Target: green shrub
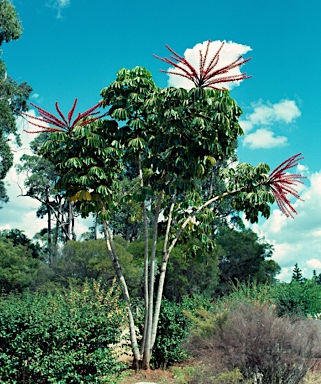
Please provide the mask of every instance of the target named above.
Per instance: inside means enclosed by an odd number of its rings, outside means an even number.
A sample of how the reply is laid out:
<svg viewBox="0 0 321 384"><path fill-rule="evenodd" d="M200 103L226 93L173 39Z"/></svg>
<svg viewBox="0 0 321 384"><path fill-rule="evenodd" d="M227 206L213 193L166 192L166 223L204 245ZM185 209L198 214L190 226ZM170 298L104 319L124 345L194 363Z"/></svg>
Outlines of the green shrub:
<svg viewBox="0 0 321 384"><path fill-rule="evenodd" d="M174 363L182 361L188 356L183 346L183 344L190 332L192 323L189 314L192 314L201 307L210 308L211 304L208 299L201 295L197 295L192 298L185 298L180 305L163 298L157 332L157 336L153 351L152 360L153 367L157 368L161 367L164 368Z"/></svg>
<svg viewBox="0 0 321 384"><path fill-rule="evenodd" d="M280 316L289 315L301 315L308 316L306 315L315 316L321 312L321 286L317 284L312 280L308 280L302 283L294 281L290 283L285 283L277 284L272 288L271 296L276 305L277 311Z"/></svg>
<svg viewBox="0 0 321 384"><path fill-rule="evenodd" d="M80 289L71 289L64 294L44 294L38 293L19 296L11 295L1 298L0 303L0 383L114 383L114 377L124 367L117 360L114 350L110 344L119 342L122 326L125 321L126 312L120 299L120 292L114 287L105 293L97 282L92 285L86 284Z"/></svg>

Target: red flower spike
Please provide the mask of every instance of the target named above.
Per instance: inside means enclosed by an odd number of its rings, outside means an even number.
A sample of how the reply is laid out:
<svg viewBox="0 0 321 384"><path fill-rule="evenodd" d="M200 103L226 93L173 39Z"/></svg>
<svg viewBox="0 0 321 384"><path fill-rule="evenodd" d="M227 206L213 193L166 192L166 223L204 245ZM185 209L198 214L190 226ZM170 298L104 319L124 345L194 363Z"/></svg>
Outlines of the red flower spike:
<svg viewBox="0 0 321 384"><path fill-rule="evenodd" d="M60 116L65 124L68 125L68 123L65 117L62 113L60 109L59 108L58 102L56 102L55 105L57 111Z"/></svg>
<svg viewBox="0 0 321 384"><path fill-rule="evenodd" d="M207 45L204 55L200 50L199 53L200 58L199 63L199 74L197 71L185 58L177 53L166 44L166 48L173 54L168 58L162 58L156 55L152 55L158 59L177 68L181 72L176 72L169 70L159 70L162 72L179 76L184 77L192 81L197 88L210 88L220 90L223 88L218 88L215 84L227 82L239 81L250 78L252 76L247 76L245 72L238 75L229 75L222 77L218 77L223 74L227 74L231 70L242 65L252 59L251 58L243 59L243 56L239 56L235 61L221 68L217 69L216 68L220 58L220 54L225 42L223 42L206 67L206 64L209 48L211 42L209 39Z"/></svg>
<svg viewBox="0 0 321 384"><path fill-rule="evenodd" d="M70 124L71 120L77 104L78 100L77 98L76 98L72 107L68 114L68 124Z"/></svg>
<svg viewBox="0 0 321 384"><path fill-rule="evenodd" d="M289 194L302 201L298 193L295 188L298 183L304 184L300 179L307 178L299 174L290 174L285 172L290 169L297 166L299 161L303 158L300 153L293 156L286 160L277 167L269 176L267 181L267 185L270 189L273 194L277 204L286 217L290 217L294 218L293 214L297 213L287 196Z"/></svg>
<svg viewBox="0 0 321 384"><path fill-rule="evenodd" d="M68 121L61 111L57 101L55 104L56 109L60 117L59 118L49 112L34 104L30 103L34 108L36 108L40 116L41 117L34 117L24 112L21 113L28 118L31 125L38 127L42 129L41 131L33 131L33 132L25 130L25 132L32 133L57 132L70 132L74 129L76 125L84 126L93 122L107 115L107 113L97 116L100 112L95 110L101 106L101 102L100 102L83 113L79 113L77 118L71 124L71 120L77 104L77 98L76 98L71 109L68 114ZM51 127L39 124L33 120L41 121L44 124L50 125ZM96 116L96 117L86 120L86 118Z"/></svg>

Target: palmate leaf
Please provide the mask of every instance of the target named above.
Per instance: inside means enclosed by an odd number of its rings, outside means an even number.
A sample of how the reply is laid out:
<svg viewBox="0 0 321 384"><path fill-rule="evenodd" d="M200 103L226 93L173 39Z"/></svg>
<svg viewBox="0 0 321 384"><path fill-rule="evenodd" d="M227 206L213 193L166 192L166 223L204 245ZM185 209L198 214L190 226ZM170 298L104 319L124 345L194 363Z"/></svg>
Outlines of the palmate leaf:
<svg viewBox="0 0 321 384"><path fill-rule="evenodd" d="M79 177L79 182L81 185L88 186L90 185L90 181L88 176L87 175L83 175Z"/></svg>
<svg viewBox="0 0 321 384"><path fill-rule="evenodd" d="M129 120L128 124L131 128L136 129L143 129L145 125L143 121L139 118L138 117L136 118Z"/></svg>
<svg viewBox="0 0 321 384"><path fill-rule="evenodd" d="M98 186L96 190L97 190L97 194L98 193L105 197L110 195L111 193L112 195L112 190L108 188L108 187L104 185L99 185L101 186Z"/></svg>
<svg viewBox="0 0 321 384"><path fill-rule="evenodd" d="M216 164L216 159L212 156L204 156L203 162L204 164L208 163L213 166Z"/></svg>
<svg viewBox="0 0 321 384"><path fill-rule="evenodd" d="M87 145L93 148L99 147L99 145L101 141L100 137L97 135L93 135L92 133L92 135L86 138Z"/></svg>
<svg viewBox="0 0 321 384"><path fill-rule="evenodd" d="M67 160L66 165L69 167L81 168L82 166L82 160L78 158L74 157L75 158L71 158Z"/></svg>
<svg viewBox="0 0 321 384"><path fill-rule="evenodd" d="M89 168L88 175L91 176L97 176L99 179L106 178L106 175L104 171L100 168L96 166Z"/></svg>
<svg viewBox="0 0 321 384"><path fill-rule="evenodd" d="M122 121L123 120L127 120L129 117L129 115L126 109L124 108L117 108L112 112L111 116L114 118Z"/></svg>
<svg viewBox="0 0 321 384"><path fill-rule="evenodd" d="M137 137L128 141L128 147L137 150L142 150L145 146L146 143L145 143L144 139Z"/></svg>
<svg viewBox="0 0 321 384"><path fill-rule="evenodd" d="M80 190L74 195L69 199L73 202L80 201L91 201L92 199L91 193L89 191L85 190Z"/></svg>

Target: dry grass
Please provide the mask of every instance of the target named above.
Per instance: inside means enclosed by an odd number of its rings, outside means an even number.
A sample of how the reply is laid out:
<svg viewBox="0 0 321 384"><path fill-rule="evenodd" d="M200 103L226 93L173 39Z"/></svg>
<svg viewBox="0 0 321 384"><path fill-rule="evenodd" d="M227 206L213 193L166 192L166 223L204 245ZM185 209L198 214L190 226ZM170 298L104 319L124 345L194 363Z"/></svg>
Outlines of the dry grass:
<svg viewBox="0 0 321 384"><path fill-rule="evenodd" d="M301 381L300 384L321 384L321 372L319 371L309 371L306 375Z"/></svg>

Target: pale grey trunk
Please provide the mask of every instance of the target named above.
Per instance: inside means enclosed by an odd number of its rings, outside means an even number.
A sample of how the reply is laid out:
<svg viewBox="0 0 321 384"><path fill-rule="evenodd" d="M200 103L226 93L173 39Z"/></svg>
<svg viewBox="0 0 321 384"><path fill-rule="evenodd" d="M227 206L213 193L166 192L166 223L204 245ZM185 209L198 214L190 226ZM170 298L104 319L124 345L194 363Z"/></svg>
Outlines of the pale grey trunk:
<svg viewBox="0 0 321 384"><path fill-rule="evenodd" d="M67 215L67 221L66 238L66 242L70 241L71 240L72 224L72 208L71 203L69 200L67 203L67 210L68 208Z"/></svg>
<svg viewBox="0 0 321 384"><path fill-rule="evenodd" d="M147 316L147 322L146 339L144 343L144 350L142 366L145 369L149 369L152 349L152 345L151 343L152 339L153 319L154 297L155 272L156 258L156 252L158 233L158 222L161 206L163 195L163 190L158 195L155 213L153 225L153 234L151 254L149 274L149 294L148 311L146 311L145 316Z"/></svg>
<svg viewBox="0 0 321 384"><path fill-rule="evenodd" d="M53 256L52 237L52 230L51 219L51 215L50 196L49 188L47 185L46 190L46 198L47 218L47 238L49 257L49 266L52 267L53 261Z"/></svg>
<svg viewBox="0 0 321 384"><path fill-rule="evenodd" d="M155 305L155 309L153 319L153 323L151 341L151 348L153 348L156 339L157 329L158 324L161 305L165 279L168 260L170 255L168 251L167 252L167 247L169 239L169 235L171 226L173 213L175 205L176 199L175 195L171 204L167 223L165 236L162 253L162 262L160 270L159 282L156 300Z"/></svg>
<svg viewBox="0 0 321 384"><path fill-rule="evenodd" d="M148 316L145 315L148 313L149 295L149 289L148 285L149 279L149 247L148 243L149 235L148 228L147 209L147 205L145 200L142 205L143 212L144 230L144 296L145 314L144 325L143 336L140 349L140 354L143 355L144 351L147 334L148 324ZM138 159L139 173L140 185L142 189L144 187L143 176L141 161L141 157L140 154Z"/></svg>
<svg viewBox="0 0 321 384"><path fill-rule="evenodd" d="M122 290L123 296L125 300L127 305L129 326L131 346L134 357L137 362L141 360L137 339L135 328L134 320L128 288L119 263L119 259L114 246L112 236L107 222L105 221L103 224L103 228L107 249L109 254L115 271Z"/></svg>

